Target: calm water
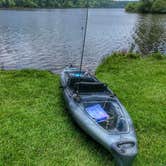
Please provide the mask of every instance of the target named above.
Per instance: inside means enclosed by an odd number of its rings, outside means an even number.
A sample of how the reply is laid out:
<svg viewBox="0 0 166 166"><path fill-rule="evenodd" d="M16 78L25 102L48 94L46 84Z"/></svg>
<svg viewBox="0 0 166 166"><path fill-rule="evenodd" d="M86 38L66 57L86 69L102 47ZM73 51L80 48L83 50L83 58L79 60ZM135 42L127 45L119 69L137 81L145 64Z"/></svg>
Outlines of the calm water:
<svg viewBox="0 0 166 166"><path fill-rule="evenodd" d="M82 27L85 22L85 9L52 9L50 10L38 10L20 11L0 10L0 67L6 69L12 69L31 68L52 70L52 71L57 72L61 71L63 67L71 63L77 65L79 64L81 53L83 34ZM84 66L90 69L95 69L99 61L102 57L115 51L125 50L136 51L146 54L151 52L160 51L166 54L166 15L150 15L128 14L122 9L90 9L89 13L88 28L84 61Z"/></svg>

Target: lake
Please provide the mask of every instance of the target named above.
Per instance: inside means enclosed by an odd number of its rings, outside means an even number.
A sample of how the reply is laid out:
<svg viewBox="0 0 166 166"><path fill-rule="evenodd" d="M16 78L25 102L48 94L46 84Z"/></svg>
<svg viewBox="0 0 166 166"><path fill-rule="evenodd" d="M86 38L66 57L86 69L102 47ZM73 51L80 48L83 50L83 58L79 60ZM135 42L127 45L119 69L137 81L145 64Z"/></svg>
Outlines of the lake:
<svg viewBox="0 0 166 166"><path fill-rule="evenodd" d="M58 74L66 65L70 64L79 65L83 40L83 31L82 27L84 27L86 10L84 9L38 9L34 10L0 10L0 68L7 69L17 69L28 68L50 70ZM159 51L166 54L166 15L136 14L127 13L122 9L90 9L89 12L88 26L84 60L84 67L93 70L95 69L102 57L116 51L130 51L141 52L145 57L146 54Z"/></svg>

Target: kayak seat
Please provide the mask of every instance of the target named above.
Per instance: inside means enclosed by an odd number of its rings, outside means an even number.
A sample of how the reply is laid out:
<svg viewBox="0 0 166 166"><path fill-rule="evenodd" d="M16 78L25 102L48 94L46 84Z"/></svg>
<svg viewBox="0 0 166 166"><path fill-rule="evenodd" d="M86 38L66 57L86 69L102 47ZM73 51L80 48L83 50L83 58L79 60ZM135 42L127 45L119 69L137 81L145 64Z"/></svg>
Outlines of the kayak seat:
<svg viewBox="0 0 166 166"><path fill-rule="evenodd" d="M99 82L77 82L76 84L75 82L74 89L76 92L78 90L80 92L103 92L108 91L107 88L108 87L104 84Z"/></svg>
<svg viewBox="0 0 166 166"><path fill-rule="evenodd" d="M80 77L82 78L76 77L71 77L68 83L68 86L72 89L74 89L75 84L79 82L83 82L81 81L86 82L94 82L95 80L91 77Z"/></svg>

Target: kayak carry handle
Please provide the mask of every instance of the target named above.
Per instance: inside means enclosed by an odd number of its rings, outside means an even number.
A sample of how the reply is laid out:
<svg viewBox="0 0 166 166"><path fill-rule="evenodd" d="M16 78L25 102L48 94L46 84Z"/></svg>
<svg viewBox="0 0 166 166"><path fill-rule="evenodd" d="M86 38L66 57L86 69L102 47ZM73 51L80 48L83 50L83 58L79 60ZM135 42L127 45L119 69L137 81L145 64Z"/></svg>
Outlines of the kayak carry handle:
<svg viewBox="0 0 166 166"><path fill-rule="evenodd" d="M129 144L133 146L131 147L135 146L136 143L133 141L125 141L117 143L117 147L121 148L119 147L122 145L124 145Z"/></svg>
<svg viewBox="0 0 166 166"><path fill-rule="evenodd" d="M121 142L118 142L114 144L112 144L111 148L115 151L122 154L126 153L126 150L129 149L133 149L134 148L135 150L136 146L136 143L133 141L125 141Z"/></svg>

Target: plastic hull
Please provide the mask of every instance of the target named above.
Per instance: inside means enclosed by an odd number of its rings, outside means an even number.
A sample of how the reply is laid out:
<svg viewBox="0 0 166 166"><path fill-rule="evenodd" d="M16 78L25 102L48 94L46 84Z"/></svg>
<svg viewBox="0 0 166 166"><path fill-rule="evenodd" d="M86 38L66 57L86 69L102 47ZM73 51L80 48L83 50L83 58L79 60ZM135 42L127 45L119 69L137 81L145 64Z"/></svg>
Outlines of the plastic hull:
<svg viewBox="0 0 166 166"><path fill-rule="evenodd" d="M109 151L110 151L114 158L118 166L131 166L135 157L137 154L137 142L136 137L131 119L124 107L119 101L117 97L114 97L116 102L121 106L125 115L128 120L129 124L130 127L128 131L123 133L113 133L104 129L88 116L81 101L79 102L75 101L73 98L69 88L66 85L65 78L65 74L64 74L66 70L64 70L61 75L61 83L63 91L64 98L68 109L73 118L82 129L95 140ZM93 94L94 99L99 97L99 94ZM132 147L129 147L125 148L125 145L130 145L128 144L132 144ZM108 98L107 94L104 96L102 95L103 98ZM123 148L120 146L124 146Z"/></svg>

